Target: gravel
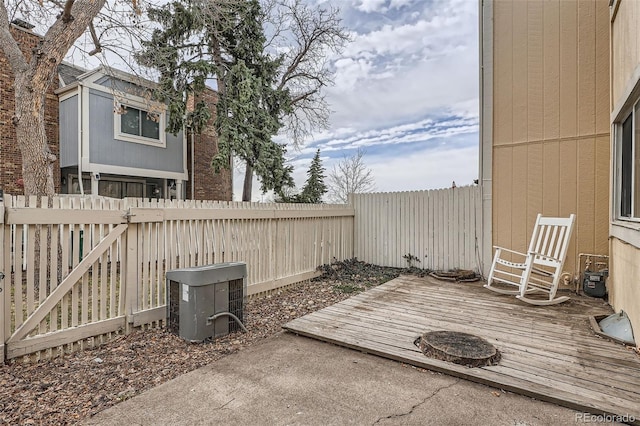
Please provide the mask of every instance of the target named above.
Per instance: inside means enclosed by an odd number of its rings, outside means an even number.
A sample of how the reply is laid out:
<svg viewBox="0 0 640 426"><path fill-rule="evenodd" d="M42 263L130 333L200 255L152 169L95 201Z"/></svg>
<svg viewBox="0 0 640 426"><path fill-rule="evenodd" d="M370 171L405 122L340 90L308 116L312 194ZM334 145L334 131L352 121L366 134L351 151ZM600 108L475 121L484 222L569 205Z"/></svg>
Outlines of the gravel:
<svg viewBox="0 0 640 426"><path fill-rule="evenodd" d="M16 363L0 365L0 424L72 424L160 384L250 346L280 331L282 325L293 319L343 300L354 294L385 282L407 272L420 275L426 272L418 269L407 270L380 267L352 260L319 267L324 274L313 281L302 283L263 297L249 300L245 310L245 323L249 333L235 333L217 340L200 344L189 343L162 328L143 330L120 336L104 345L49 360L32 363Z"/></svg>

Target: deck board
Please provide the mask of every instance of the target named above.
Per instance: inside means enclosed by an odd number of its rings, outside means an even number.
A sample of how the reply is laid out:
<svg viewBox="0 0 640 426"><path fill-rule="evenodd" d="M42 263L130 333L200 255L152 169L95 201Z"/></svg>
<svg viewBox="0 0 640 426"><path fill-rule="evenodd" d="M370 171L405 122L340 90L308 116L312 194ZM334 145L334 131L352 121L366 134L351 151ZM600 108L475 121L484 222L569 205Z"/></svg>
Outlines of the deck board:
<svg viewBox="0 0 640 426"><path fill-rule="evenodd" d="M512 297L494 294L482 288L480 284L459 284L409 276L403 276L334 305L289 322L283 327L292 332L347 347L555 403L574 409L593 413L633 416L640 425L640 358L633 350L595 335L589 326L588 315L609 315L612 309L600 300L574 295L568 303L544 307L529 306ZM497 366L470 368L425 357L412 342L423 333L435 330L450 330L472 333L488 340L502 352L502 359Z"/></svg>

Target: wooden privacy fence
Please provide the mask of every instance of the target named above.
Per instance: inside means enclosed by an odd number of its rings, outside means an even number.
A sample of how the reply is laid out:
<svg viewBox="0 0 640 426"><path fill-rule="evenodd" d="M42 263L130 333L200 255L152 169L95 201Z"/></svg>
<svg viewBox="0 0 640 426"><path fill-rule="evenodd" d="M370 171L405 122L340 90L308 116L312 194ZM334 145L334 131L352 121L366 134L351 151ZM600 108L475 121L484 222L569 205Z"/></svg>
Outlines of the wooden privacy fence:
<svg viewBox="0 0 640 426"><path fill-rule="evenodd" d="M230 261L245 261L248 266L248 295L267 291L314 277L318 265L353 257L353 209L347 206L317 205L301 205L124 199L120 200L92 197L55 197L51 200L20 197L5 197L5 205L0 204L0 270L5 274L0 284L0 361L34 353L49 356L61 350L69 350L109 338L111 333L165 319L166 294L164 277L166 270Z"/></svg>
<svg viewBox="0 0 640 426"><path fill-rule="evenodd" d="M480 187L475 186L447 189L410 192L356 194L351 195L351 204L355 211L354 253L359 260L383 266L406 267L408 263L403 256L415 256L420 262L414 261L414 266L436 270L444 270L455 268L477 270L479 261L477 251L480 245L481 227L480 215L481 201Z"/></svg>

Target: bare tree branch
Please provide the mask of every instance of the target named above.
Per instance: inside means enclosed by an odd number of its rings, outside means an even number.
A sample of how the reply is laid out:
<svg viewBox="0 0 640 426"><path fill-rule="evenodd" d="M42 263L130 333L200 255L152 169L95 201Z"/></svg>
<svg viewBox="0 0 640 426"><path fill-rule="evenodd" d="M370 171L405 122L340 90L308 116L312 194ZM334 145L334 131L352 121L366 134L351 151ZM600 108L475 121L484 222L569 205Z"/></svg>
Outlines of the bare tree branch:
<svg viewBox="0 0 640 426"><path fill-rule="evenodd" d="M19 73L25 71L27 67L27 62L17 43L13 38L10 32L10 23L7 10L4 1L0 3L0 46L7 57L11 66L14 71Z"/></svg>
<svg viewBox="0 0 640 426"><path fill-rule="evenodd" d="M64 23L68 23L72 21L73 17L71 13L72 8L75 0L67 0L65 4L64 3L63 11L61 17L61 18Z"/></svg>
<svg viewBox="0 0 640 426"><path fill-rule="evenodd" d="M89 29L91 37L94 43L95 48L91 51L87 53L89 56L93 56L98 53L102 52L102 48L93 23L92 21L89 25Z"/></svg>
<svg viewBox="0 0 640 426"><path fill-rule="evenodd" d="M283 63L278 83L278 89L287 89L290 95L291 111L284 119L286 132L297 149L315 130L326 129L330 112L329 107L321 93L324 87L333 85L333 75L328 66L330 56L339 53L350 39L350 35L342 26L338 8L326 8L319 5L313 6L301 0L263 0L264 12L264 23L270 36L267 47L283 57Z"/></svg>
<svg viewBox="0 0 640 426"><path fill-rule="evenodd" d="M365 166L364 159L365 151L359 147L355 154L349 157L346 156L335 165L329 175L328 187L329 187L328 197L331 203L348 203L349 194L356 193L362 193L373 192L375 189L375 180L372 171Z"/></svg>

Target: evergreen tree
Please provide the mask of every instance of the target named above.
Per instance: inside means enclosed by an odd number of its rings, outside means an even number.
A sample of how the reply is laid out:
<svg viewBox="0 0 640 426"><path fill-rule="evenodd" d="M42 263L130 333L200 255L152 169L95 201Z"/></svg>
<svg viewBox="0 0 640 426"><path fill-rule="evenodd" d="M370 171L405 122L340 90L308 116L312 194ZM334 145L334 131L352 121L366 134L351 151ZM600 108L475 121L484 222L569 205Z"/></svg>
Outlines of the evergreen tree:
<svg viewBox="0 0 640 426"><path fill-rule="evenodd" d="M333 72L329 66L328 55L339 53L351 37L341 25L339 9L321 4L312 5L302 0L190 0L173 2L149 10L149 18L159 24L150 41L143 43L143 50L137 54L138 63L159 70L161 76L158 97L169 105L169 130L177 134L185 125L198 133L211 116L204 103L197 103L191 112L186 106L189 95L201 93L207 79L216 77L220 102L216 110L220 154L213 161L214 168L229 167L231 154L241 158L246 164L243 200L250 200L254 172L260 181L262 190L283 188L291 183L291 169L285 166L284 158L285 148L266 138L284 130L288 134L290 142L297 146L314 131L328 126L329 109L322 88L333 84ZM270 40L265 39L265 26Z"/></svg>
<svg viewBox="0 0 640 426"><path fill-rule="evenodd" d="M301 202L300 199L300 195L296 190L295 186L287 186L282 188L279 191L275 192L273 201L276 203L297 203Z"/></svg>
<svg viewBox="0 0 640 426"><path fill-rule="evenodd" d="M299 196L299 202L310 203L321 203L323 195L328 191L328 189L324 182L325 175L324 172L325 171L320 158L320 150L318 149L307 172L307 179L300 195Z"/></svg>
<svg viewBox="0 0 640 426"><path fill-rule="evenodd" d="M159 99L168 103L170 112L169 131L178 132L185 123L198 132L211 116L205 103L197 103L193 111L188 112L186 106L189 95L201 93L206 79L215 76L218 84L218 102L216 106L216 128L218 135L219 153L211 160L215 171L228 166L232 155L239 157L246 165L243 200L251 200L253 174L257 175L263 192L293 185L291 166L285 164L286 147L271 140L282 126L281 117L291 109L288 91L275 85L282 57L273 58L265 52L261 10L259 0L222 0L217 2L174 2L149 11L149 16L163 28L154 31L151 41L143 44L144 50L136 57L141 64L158 69L161 73L160 88L157 95Z"/></svg>
<svg viewBox="0 0 640 426"><path fill-rule="evenodd" d="M275 59L264 53L265 38L260 18L261 10L258 0L249 0L232 5L236 19L236 25L222 32L222 39L227 47L227 54L230 58L225 62L229 69L222 78L225 90L221 91L217 107L217 115L216 126L218 131L220 152L214 159L213 164L216 169L225 166L229 154L233 153L245 162L245 176L243 194L243 201L251 201L252 181L254 171L258 178L263 192L270 190L278 191L284 186L294 185L291 175L293 167L285 164L286 147L271 140L282 126L280 118L282 113L290 109L288 91L275 88L281 58Z"/></svg>

